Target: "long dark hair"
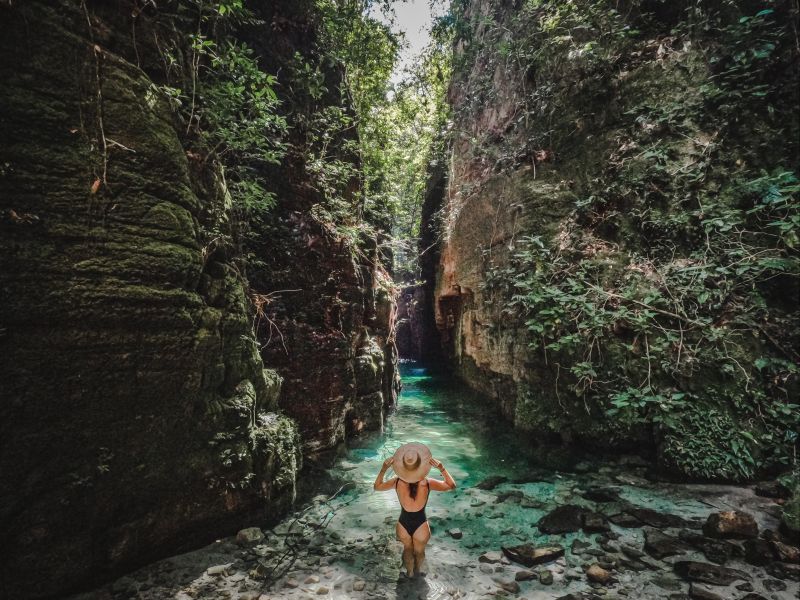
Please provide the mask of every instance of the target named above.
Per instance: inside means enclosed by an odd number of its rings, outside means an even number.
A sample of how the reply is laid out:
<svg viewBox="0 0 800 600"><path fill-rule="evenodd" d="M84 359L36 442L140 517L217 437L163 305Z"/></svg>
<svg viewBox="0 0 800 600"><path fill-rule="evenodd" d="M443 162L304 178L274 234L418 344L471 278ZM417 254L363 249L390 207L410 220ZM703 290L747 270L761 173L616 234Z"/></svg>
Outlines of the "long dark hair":
<svg viewBox="0 0 800 600"><path fill-rule="evenodd" d="M418 489L419 482L414 482L416 483L409 483L409 487L410 497L413 499L415 499Z"/></svg>

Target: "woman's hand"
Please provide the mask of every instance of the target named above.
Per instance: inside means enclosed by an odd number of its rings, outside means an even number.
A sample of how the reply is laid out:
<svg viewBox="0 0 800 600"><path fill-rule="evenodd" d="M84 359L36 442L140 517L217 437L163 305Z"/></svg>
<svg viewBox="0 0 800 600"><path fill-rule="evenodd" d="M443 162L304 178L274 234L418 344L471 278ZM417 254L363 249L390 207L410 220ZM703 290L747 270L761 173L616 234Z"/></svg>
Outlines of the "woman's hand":
<svg viewBox="0 0 800 600"><path fill-rule="evenodd" d="M441 461L436 460L432 457L429 459L429 463L434 467L440 470L441 472L442 465Z"/></svg>
<svg viewBox="0 0 800 600"><path fill-rule="evenodd" d="M394 456L392 456L388 458L383 462L383 469L385 470L389 468L392 465Z"/></svg>

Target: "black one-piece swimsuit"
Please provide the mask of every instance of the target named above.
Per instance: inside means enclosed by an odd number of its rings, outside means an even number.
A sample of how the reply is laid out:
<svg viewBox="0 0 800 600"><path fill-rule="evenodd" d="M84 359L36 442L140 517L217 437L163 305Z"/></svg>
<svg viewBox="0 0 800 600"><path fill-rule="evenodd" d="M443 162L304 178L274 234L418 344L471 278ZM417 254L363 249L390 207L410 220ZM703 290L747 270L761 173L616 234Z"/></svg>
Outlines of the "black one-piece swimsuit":
<svg viewBox="0 0 800 600"><path fill-rule="evenodd" d="M429 495L429 484L425 484L428 490L425 503L422 509L418 511L407 511L401 506L401 513L399 518L399 522L406 530L411 537L414 533L427 519L425 509ZM397 486L397 480L395 483L395 489Z"/></svg>

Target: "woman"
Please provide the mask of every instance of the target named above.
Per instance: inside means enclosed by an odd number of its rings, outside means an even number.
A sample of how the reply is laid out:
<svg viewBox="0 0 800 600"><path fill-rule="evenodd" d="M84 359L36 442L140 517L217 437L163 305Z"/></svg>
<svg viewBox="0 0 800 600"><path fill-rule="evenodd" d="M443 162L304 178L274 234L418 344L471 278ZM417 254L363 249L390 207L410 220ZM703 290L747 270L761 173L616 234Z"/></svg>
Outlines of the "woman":
<svg viewBox="0 0 800 600"><path fill-rule="evenodd" d="M409 443L398 448L394 455L385 461L374 483L374 491L384 491L395 488L401 507L401 514L396 526L397 538L403 543L403 563L409 577L413 576L415 570L424 575L423 562L425 558L425 547L432 534L425 514L425 510L430 490L445 491L456 489L456 483L440 461L433 458L430 451L425 445L418 443ZM436 467L444 477L444 481L426 478L431 467ZM384 482L384 475L391 465L397 476Z"/></svg>

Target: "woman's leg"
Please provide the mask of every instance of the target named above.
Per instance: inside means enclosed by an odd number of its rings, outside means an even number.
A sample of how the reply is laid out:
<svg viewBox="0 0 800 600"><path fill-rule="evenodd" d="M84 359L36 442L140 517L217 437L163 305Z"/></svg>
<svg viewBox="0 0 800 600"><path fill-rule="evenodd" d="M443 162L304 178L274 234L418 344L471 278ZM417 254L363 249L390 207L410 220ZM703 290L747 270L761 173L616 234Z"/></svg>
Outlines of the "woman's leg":
<svg viewBox="0 0 800 600"><path fill-rule="evenodd" d="M413 554L416 565L416 571L419 573L424 573L426 568L424 564L425 558L425 548L431 536L429 524L427 520L414 531L412 539L413 543Z"/></svg>
<svg viewBox="0 0 800 600"><path fill-rule="evenodd" d="M414 568L414 551L412 538L401 524L397 521L396 528L397 539L402 542L403 545L402 560L409 577L413 576Z"/></svg>

